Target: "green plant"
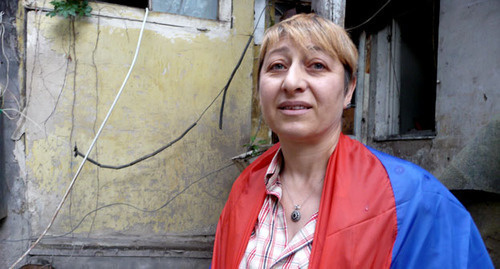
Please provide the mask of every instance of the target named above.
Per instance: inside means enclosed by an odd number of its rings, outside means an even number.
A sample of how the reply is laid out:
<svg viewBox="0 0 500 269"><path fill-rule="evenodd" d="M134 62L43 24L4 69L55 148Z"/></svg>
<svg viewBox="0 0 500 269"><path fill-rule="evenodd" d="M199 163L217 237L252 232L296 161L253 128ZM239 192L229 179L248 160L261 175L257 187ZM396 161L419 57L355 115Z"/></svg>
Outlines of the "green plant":
<svg viewBox="0 0 500 269"><path fill-rule="evenodd" d="M257 140L259 141L254 141L256 140L256 136L252 136L250 140L250 143L242 145L248 150L246 151L251 151L251 156L253 157L258 155L261 151L261 147L267 143L265 140L261 139Z"/></svg>
<svg viewBox="0 0 500 269"><path fill-rule="evenodd" d="M54 0L50 2L55 8L46 15L52 17L57 15L62 16L65 18L73 18L86 16L90 16L92 9L88 4L88 0Z"/></svg>

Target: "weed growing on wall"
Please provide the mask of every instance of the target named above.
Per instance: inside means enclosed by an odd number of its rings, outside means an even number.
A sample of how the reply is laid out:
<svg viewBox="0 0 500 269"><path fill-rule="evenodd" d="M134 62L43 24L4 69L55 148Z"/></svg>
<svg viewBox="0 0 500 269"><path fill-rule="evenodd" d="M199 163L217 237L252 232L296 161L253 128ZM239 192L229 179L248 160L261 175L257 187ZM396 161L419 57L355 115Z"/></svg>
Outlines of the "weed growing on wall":
<svg viewBox="0 0 500 269"><path fill-rule="evenodd" d="M88 4L88 0L54 0L50 2L54 7L54 10L50 11L47 16L53 17L57 15L67 18L69 17L73 18L86 16L90 16L92 9Z"/></svg>
<svg viewBox="0 0 500 269"><path fill-rule="evenodd" d="M268 147L264 147L267 143L268 142L260 138L257 142L256 140L257 136L255 135L256 136L252 136L250 140L250 143L242 145L248 150L246 151L251 151L251 156L254 157L259 155Z"/></svg>

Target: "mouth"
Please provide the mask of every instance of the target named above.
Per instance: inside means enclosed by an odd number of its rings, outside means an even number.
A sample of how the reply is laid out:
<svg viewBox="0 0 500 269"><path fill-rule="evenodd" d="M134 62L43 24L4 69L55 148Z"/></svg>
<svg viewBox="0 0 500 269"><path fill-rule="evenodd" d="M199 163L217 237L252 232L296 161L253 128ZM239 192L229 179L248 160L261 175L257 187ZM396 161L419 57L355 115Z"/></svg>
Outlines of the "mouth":
<svg viewBox="0 0 500 269"><path fill-rule="evenodd" d="M298 105L300 106L281 106L277 109L284 110L297 110L310 109L310 107L305 107L307 106Z"/></svg>
<svg viewBox="0 0 500 269"><path fill-rule="evenodd" d="M293 102L287 101L289 102L284 102L280 104L279 103L278 109L281 110L304 110L311 109L312 107L312 106L306 103L302 102Z"/></svg>

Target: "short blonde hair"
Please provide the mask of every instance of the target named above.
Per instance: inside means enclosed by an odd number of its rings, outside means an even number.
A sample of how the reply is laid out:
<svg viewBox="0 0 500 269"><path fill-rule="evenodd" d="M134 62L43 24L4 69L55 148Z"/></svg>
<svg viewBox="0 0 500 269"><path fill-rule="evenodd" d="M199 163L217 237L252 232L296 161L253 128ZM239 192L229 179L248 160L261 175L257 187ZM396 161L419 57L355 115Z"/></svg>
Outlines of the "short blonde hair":
<svg viewBox="0 0 500 269"><path fill-rule="evenodd" d="M312 42L328 55L333 58L338 60L343 65L345 72L345 86L346 88L355 76L357 68L358 54L356 47L344 29L330 21L312 13L310 14L298 14L275 25L267 30L262 43L259 56L259 79L264 59L270 47L271 47L283 39L288 38L303 49L307 50L306 46Z"/></svg>

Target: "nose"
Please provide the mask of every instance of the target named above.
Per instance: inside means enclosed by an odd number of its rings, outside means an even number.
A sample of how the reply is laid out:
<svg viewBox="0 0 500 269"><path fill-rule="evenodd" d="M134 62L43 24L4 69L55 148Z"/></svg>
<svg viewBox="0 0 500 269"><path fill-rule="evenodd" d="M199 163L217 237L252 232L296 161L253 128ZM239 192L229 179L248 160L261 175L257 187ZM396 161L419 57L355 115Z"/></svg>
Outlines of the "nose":
<svg viewBox="0 0 500 269"><path fill-rule="evenodd" d="M306 89L307 85L306 76L305 71L300 64L292 64L289 68L283 81L282 88L284 90L291 93L294 92L299 91L303 91Z"/></svg>

